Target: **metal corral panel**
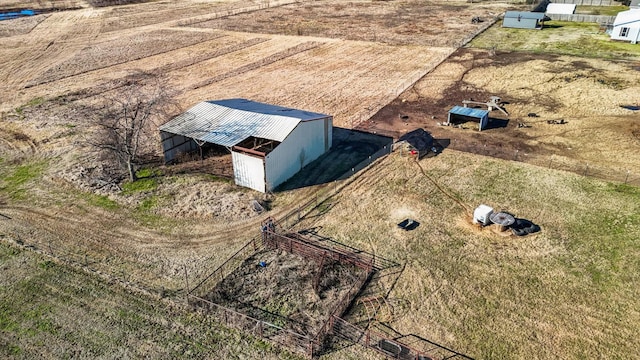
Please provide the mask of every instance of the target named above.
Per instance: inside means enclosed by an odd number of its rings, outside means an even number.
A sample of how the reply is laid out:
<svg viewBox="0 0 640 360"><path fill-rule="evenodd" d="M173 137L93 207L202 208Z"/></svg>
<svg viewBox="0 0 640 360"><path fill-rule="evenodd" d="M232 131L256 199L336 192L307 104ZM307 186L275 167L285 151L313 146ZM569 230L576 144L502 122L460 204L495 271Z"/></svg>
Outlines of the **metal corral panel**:
<svg viewBox="0 0 640 360"><path fill-rule="evenodd" d="M576 9L577 4L567 4L551 3L547 6L546 13L549 14L574 14Z"/></svg>
<svg viewBox="0 0 640 360"><path fill-rule="evenodd" d="M232 158L235 183L240 186L247 187L264 193L266 188L265 183L265 166L263 158L258 157L236 152L232 152Z"/></svg>
<svg viewBox="0 0 640 360"><path fill-rule="evenodd" d="M193 107L160 127L160 131L176 134L202 141L229 147L234 146L250 136L282 142L299 122L328 117L326 115L261 103L243 99L231 99L227 100L201 102Z"/></svg>
<svg viewBox="0 0 640 360"><path fill-rule="evenodd" d="M544 19L545 15L544 13L524 12L510 11L506 11L503 21L503 27L518 28L522 28L535 29L539 27L539 23Z"/></svg>

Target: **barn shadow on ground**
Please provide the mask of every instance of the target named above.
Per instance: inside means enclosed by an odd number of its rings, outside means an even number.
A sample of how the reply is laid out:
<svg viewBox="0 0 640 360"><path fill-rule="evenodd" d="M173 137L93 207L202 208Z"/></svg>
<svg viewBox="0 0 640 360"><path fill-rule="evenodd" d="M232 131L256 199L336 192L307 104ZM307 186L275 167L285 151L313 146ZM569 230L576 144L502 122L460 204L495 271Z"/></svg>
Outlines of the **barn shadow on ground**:
<svg viewBox="0 0 640 360"><path fill-rule="evenodd" d="M378 158L390 152L393 142L393 138L357 130L334 127L332 137L332 146L329 151L306 166L289 180L279 186L275 191L279 192L327 183L347 178L351 176Z"/></svg>

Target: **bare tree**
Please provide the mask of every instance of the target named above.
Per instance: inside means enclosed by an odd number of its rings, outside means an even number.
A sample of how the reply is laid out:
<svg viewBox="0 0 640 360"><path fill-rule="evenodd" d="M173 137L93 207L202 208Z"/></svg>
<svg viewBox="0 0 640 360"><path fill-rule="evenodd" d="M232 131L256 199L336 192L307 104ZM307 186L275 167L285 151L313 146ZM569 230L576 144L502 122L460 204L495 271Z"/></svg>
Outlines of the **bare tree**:
<svg viewBox="0 0 640 360"><path fill-rule="evenodd" d="M128 78L126 84L113 95L105 96L103 100L98 107L94 109L94 123L98 128L97 132L88 143L114 157L122 168L127 172L130 181L137 181L136 168L142 156L151 152L156 138L152 132L157 124L168 117L170 110L175 109L172 101L155 76L147 73L137 73Z"/></svg>

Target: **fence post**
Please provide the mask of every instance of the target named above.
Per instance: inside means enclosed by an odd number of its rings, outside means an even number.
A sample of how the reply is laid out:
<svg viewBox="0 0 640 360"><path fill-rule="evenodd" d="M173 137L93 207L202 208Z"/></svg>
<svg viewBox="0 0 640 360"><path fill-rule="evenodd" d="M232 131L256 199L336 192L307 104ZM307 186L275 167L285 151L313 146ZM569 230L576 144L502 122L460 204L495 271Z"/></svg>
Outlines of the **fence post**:
<svg viewBox="0 0 640 360"><path fill-rule="evenodd" d="M367 329L366 338L365 337L366 345L368 348L370 344L370 329Z"/></svg>
<svg viewBox="0 0 640 360"><path fill-rule="evenodd" d="M185 275L185 279L186 293L185 292L186 302L188 306L189 300L189 296L190 292L188 279L188 275L186 267L186 265L183 265L183 267Z"/></svg>
<svg viewBox="0 0 640 360"><path fill-rule="evenodd" d="M630 171L631 170L627 170L625 180L624 184L625 183L626 185L629 177Z"/></svg>

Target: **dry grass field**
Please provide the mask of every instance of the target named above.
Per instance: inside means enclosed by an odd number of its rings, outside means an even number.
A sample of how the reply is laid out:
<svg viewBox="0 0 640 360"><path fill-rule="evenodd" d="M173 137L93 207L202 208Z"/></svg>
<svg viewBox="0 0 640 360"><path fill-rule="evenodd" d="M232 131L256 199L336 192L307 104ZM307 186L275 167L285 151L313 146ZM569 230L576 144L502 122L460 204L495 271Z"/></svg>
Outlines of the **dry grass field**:
<svg viewBox="0 0 640 360"><path fill-rule="evenodd" d="M618 181L630 181L640 186L640 135L639 110L631 110L640 106L640 48L623 43L615 43L602 39L603 35L597 33L597 26L557 22L558 26L538 32L503 28L496 24L471 42L470 47L459 50L366 122L359 126L363 129L397 137L417 127L424 127L436 137L451 140L451 148L474 153L530 163ZM510 120L503 125L481 132L477 132L477 123L464 124L463 129L437 126L446 120L448 110L455 105L462 105L463 100L487 101L493 94L505 100ZM491 115L498 119L505 119L504 114L494 111ZM546 122L563 119L564 125L550 124ZM582 41L589 36L598 36L594 42ZM491 49L496 43L499 47L492 53ZM537 117L528 117L533 112Z"/></svg>
<svg viewBox="0 0 640 360"><path fill-rule="evenodd" d="M196 358L296 358L279 349L174 307L183 301L185 291L255 235L263 218L249 206L254 198L270 205L269 215L277 219L314 196L345 185L340 193L298 226L315 228L322 234L405 265L397 284L391 290L385 324L400 334L424 337L475 358L638 358L635 339L640 335L639 288L640 193L636 187L581 176L585 164L608 180L622 180L627 169L634 184L640 174L638 114L619 105L640 105L637 49L617 48L627 62L579 53L579 35L553 47L549 38L537 41L544 49L522 49L521 35L507 35L494 26L464 49L456 49L496 15L515 5L505 1L355 1L269 1L163 1L99 8L81 5L81 9L49 13L0 23L0 224L0 266L6 275L0 281L0 356L7 358L119 357ZM334 125L400 135L408 127L424 126L438 137L454 140L441 155L416 163L395 153L349 179L265 196L235 186L228 178L228 157L165 167L154 157L139 172L141 179L133 183L114 181L108 175L110 167L84 144L92 131L86 110L106 96L118 96L138 70L152 74L163 83L182 110L206 99L241 97L334 115ZM513 117L507 127L484 132L438 127L452 101L495 94L503 97ZM526 238L505 237L470 226L470 211L481 202L539 223L543 232ZM379 354L348 346L323 355L327 359L380 358ZM410 216L422 224L412 232L399 231L395 224ZM565 118L567 125L548 125L545 119ZM492 39L502 37L500 44L491 56ZM479 16L487 22L471 25L470 17ZM398 121L400 114L410 114L408 125ZM518 121L532 123L530 128L515 128ZM528 112L537 112L541 118L526 118Z"/></svg>

